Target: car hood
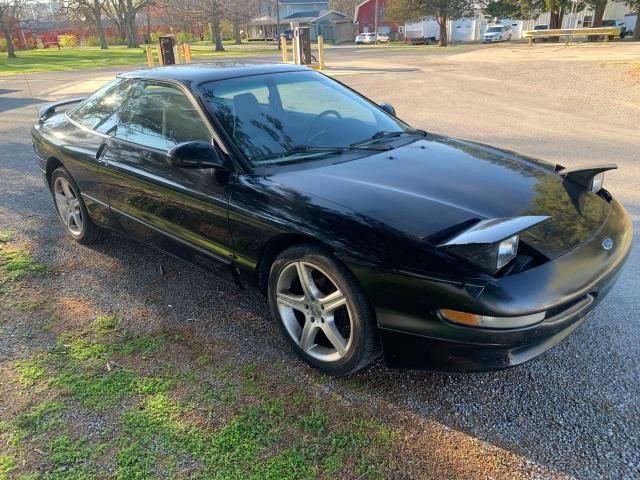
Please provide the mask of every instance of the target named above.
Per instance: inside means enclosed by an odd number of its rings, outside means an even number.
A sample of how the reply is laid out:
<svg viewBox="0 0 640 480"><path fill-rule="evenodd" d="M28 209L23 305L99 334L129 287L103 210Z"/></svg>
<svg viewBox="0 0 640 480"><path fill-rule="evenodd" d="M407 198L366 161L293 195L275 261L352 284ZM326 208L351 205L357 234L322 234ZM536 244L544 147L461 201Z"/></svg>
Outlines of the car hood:
<svg viewBox="0 0 640 480"><path fill-rule="evenodd" d="M554 166L529 158L475 143L430 135L424 139L384 152L345 162L274 174L270 179L305 194L316 196L348 208L360 215L385 224L407 235L428 240L446 229L469 220L526 215L548 215L552 219L525 232L520 236L527 244L550 258L555 258L589 239L604 222L611 205L598 195L583 191L580 187L565 181L554 172Z"/></svg>

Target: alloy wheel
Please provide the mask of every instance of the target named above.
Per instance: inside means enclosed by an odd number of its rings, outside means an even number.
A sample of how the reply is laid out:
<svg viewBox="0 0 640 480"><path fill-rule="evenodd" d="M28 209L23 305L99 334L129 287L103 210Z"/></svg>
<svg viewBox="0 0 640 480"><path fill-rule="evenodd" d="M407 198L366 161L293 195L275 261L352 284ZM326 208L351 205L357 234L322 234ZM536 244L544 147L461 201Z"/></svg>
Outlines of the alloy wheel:
<svg viewBox="0 0 640 480"><path fill-rule="evenodd" d="M316 359L327 362L335 362L345 357L351 348L352 340L352 317L347 298L328 273L318 266L308 262L296 261L289 264L281 271L276 284L276 300L279 313L287 332L305 353Z"/></svg>
<svg viewBox="0 0 640 480"><path fill-rule="evenodd" d="M64 225L70 233L77 236L81 235L83 230L83 224L82 211L80 205L80 201L69 182L64 177L56 177L54 184L54 196L57 208L61 219Z"/></svg>

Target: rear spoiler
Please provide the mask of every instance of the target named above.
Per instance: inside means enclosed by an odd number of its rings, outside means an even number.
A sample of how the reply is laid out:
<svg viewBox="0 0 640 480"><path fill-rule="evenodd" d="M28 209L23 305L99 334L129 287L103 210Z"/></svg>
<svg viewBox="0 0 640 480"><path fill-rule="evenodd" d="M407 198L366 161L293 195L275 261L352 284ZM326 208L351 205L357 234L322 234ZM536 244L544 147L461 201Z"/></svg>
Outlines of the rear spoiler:
<svg viewBox="0 0 640 480"><path fill-rule="evenodd" d="M82 101L87 97L77 97L79 98L68 99L60 101L47 104L42 107L38 110L38 119L40 123L42 123L52 116L56 111L57 108L77 103Z"/></svg>
<svg viewBox="0 0 640 480"><path fill-rule="evenodd" d="M551 216L520 216L518 217L510 217L496 218L484 220L463 231L447 241L439 245L439 247L445 247L476 244L494 244L499 242L541 223L549 220Z"/></svg>

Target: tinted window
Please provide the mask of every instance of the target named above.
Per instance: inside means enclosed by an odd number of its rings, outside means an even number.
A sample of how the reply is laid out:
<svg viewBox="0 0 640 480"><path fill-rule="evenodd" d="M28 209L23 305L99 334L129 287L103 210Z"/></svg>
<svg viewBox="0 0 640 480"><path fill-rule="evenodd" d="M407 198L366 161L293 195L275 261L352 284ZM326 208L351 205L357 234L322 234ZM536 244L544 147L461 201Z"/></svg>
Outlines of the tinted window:
<svg viewBox="0 0 640 480"><path fill-rule="evenodd" d="M141 145L166 150L177 144L189 141L201 140L211 142L212 136L195 107L182 90L172 85L150 82L142 82L134 92L129 104L121 112L121 120L116 132L116 137Z"/></svg>
<svg viewBox="0 0 640 480"><path fill-rule="evenodd" d="M108 83L88 98L69 114L72 119L87 127L100 132L105 133L114 127L117 122L116 113L123 103L132 85L132 81L118 78L113 81Z"/></svg>
<svg viewBox="0 0 640 480"><path fill-rule="evenodd" d="M231 79L208 83L201 87L202 96L211 112L219 119L223 127L255 167L277 164L279 160L263 158L281 154L297 147L347 147L353 143L369 139L376 133L382 131L400 132L406 129L406 125L337 82L315 72L290 72Z"/></svg>

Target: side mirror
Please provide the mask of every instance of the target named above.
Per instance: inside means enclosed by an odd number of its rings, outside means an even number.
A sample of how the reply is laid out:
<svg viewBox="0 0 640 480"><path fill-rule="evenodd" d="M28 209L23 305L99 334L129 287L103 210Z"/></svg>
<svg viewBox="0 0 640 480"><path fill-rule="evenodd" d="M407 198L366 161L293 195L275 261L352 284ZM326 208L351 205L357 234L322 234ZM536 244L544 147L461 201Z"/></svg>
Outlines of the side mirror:
<svg viewBox="0 0 640 480"><path fill-rule="evenodd" d="M175 167L196 169L209 168L213 168L220 171L232 171L230 167L221 156L215 146L210 143L202 141L192 141L179 144L170 149L167 155L167 160L170 165Z"/></svg>
<svg viewBox="0 0 640 480"><path fill-rule="evenodd" d="M379 105L380 107L381 108L388 113L394 116L396 116L396 112L394 107L390 104L388 103L384 103Z"/></svg>

